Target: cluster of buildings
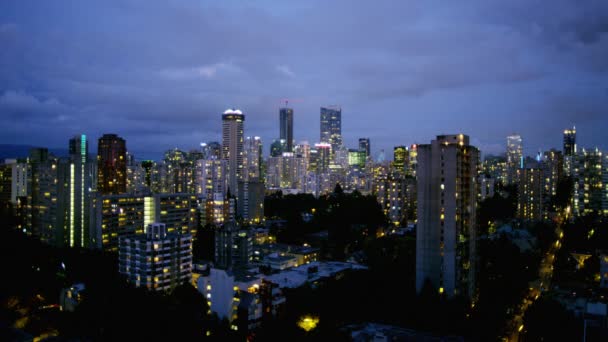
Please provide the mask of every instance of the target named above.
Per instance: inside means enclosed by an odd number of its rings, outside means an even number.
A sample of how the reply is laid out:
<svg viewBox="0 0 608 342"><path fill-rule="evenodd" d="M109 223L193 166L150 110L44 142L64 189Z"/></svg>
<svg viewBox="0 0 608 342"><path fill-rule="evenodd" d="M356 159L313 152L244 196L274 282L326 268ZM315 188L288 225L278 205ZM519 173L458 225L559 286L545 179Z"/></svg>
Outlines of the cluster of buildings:
<svg viewBox="0 0 608 342"><path fill-rule="evenodd" d="M574 198L570 206L574 215L593 213L608 215L608 156L597 149L577 149L575 128L564 131L563 149L545 151L534 158L524 157L522 136L508 136L505 156L487 156L482 163L480 152L464 134L440 135L428 144L401 145L394 147L393 161L372 160L370 138L360 138L356 148L344 147L342 135L342 111L338 105L320 108L320 138L318 143L295 142L293 131L294 109L286 107L279 110L280 137L270 145L270 156L264 160L262 140L257 136L245 136L245 115L238 109L228 109L222 115L222 142L208 142L191 151L168 150L161 161L138 161L126 149L126 140L112 133L99 138L96 158L89 155L89 140L85 134L69 139L68 157L55 157L44 148L33 148L27 158L7 160L0 167L0 201L11 202L19 219L19 229L53 245L101 249L119 254L120 270L132 284L152 290L166 290L190 280L206 298L212 311L229 320L233 329L255 327L265 316L278 314L285 299L280 289L321 281L360 267L352 264L318 261L318 250L309 246L285 246L274 244L266 229L258 228L264 220L264 195L270 192L323 194L331 192L338 183L346 192L357 191L375 196L392 226L401 227L416 224L416 286L419 291L428 284L446 295L475 296L477 209L480 200L494 196L505 185L516 185L518 190L517 216L522 220L545 220L553 209L551 199L557 194L560 181L572 178ZM198 264L192 261L192 243L198 235L213 241L208 264Z"/></svg>

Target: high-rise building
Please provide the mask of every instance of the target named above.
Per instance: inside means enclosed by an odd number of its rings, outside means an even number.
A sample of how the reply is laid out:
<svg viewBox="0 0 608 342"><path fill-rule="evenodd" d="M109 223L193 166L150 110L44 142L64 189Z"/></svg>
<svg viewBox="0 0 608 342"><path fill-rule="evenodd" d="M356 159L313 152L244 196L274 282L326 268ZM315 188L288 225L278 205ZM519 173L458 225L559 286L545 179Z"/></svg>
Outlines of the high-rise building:
<svg viewBox="0 0 608 342"><path fill-rule="evenodd" d="M543 177L543 194L545 205L545 209L552 210L556 208L549 208L549 203L552 197L557 195L557 185L560 179L562 179L564 167L563 168L564 159L561 151L551 149L551 150L544 152L542 161Z"/></svg>
<svg viewBox="0 0 608 342"><path fill-rule="evenodd" d="M203 154L203 158L201 159L221 159L222 153L222 145L218 142L212 141L214 142L202 143L201 142L201 147Z"/></svg>
<svg viewBox="0 0 608 342"><path fill-rule="evenodd" d="M114 134L105 134L98 139L97 170L97 192L104 194L118 194L125 193L127 189L127 172L126 143L124 139Z"/></svg>
<svg viewBox="0 0 608 342"><path fill-rule="evenodd" d="M116 251L118 246L118 238L133 234L142 234L144 227L151 223L155 222L164 223L169 233L176 232L195 235L198 227L198 200L196 196L189 194L157 194L145 196L136 194L104 195L98 194L91 199L90 217L91 247L111 251Z"/></svg>
<svg viewBox="0 0 608 342"><path fill-rule="evenodd" d="M361 151L365 152L365 157L367 158L371 158L371 150L370 139L368 138L359 138L359 151Z"/></svg>
<svg viewBox="0 0 608 342"><path fill-rule="evenodd" d="M341 122L341 108L337 106L330 106L328 107L321 107L320 112L320 141L323 143L327 143L331 144L332 148L332 154L342 145Z"/></svg>
<svg viewBox="0 0 608 342"><path fill-rule="evenodd" d="M245 142L244 151L245 149L244 165L243 180L258 179L262 178L263 154L263 150L262 141L260 137L257 136L253 137L246 137Z"/></svg>
<svg viewBox="0 0 608 342"><path fill-rule="evenodd" d="M410 146L408 153L408 160L406 174L413 177L416 177L417 163L417 154L418 156L417 148L417 144L414 144Z"/></svg>
<svg viewBox="0 0 608 342"><path fill-rule="evenodd" d="M265 186L263 181L253 178L249 180L241 181L239 185L239 192L238 196L239 200L237 207L237 212L239 215L245 222L258 223L262 221L264 217L264 206Z"/></svg>
<svg viewBox="0 0 608 342"><path fill-rule="evenodd" d="M68 223L67 227L68 245L71 247L88 247L90 239L89 232L89 211L90 191L92 187L94 170L93 163L89 162L88 145L88 141L85 134L70 139L69 144L70 161L69 178L69 185L67 213Z"/></svg>
<svg viewBox="0 0 608 342"><path fill-rule="evenodd" d="M227 160L209 159L198 160L196 169L197 181L197 189L196 193L202 195L203 198L208 199L212 199L215 194L220 194L225 197L227 195L228 183Z"/></svg>
<svg viewBox="0 0 608 342"><path fill-rule="evenodd" d="M322 143L324 142L315 144L315 150L317 151L316 166L316 171L320 174L324 174L328 172L330 166L332 146L328 143Z"/></svg>
<svg viewBox="0 0 608 342"><path fill-rule="evenodd" d="M505 185L506 179L506 158L501 156L485 155L483 163L483 171L498 182Z"/></svg>
<svg viewBox="0 0 608 342"><path fill-rule="evenodd" d="M507 184L514 184L518 182L518 169L523 168L523 145L521 135L514 134L507 137L507 150L506 155L507 159L506 163L506 180Z"/></svg>
<svg viewBox="0 0 608 342"><path fill-rule="evenodd" d="M242 179L244 153L244 124L245 116L240 110L228 109L222 114L222 135L223 139L222 144L222 159L227 160L228 162L228 182L231 193L236 194L238 191L238 180Z"/></svg>
<svg viewBox="0 0 608 342"><path fill-rule="evenodd" d="M293 108L280 108L280 139L285 140L286 142L286 149L282 152L293 152Z"/></svg>
<svg viewBox="0 0 608 342"><path fill-rule="evenodd" d="M576 142L576 128L574 127L571 129L565 129L563 135L563 141L564 171L565 175L572 176L573 166L578 152Z"/></svg>
<svg viewBox="0 0 608 342"><path fill-rule="evenodd" d="M398 172L402 173L405 172L406 167L408 159L408 150L406 146L395 146L394 148L393 169Z"/></svg>
<svg viewBox="0 0 608 342"><path fill-rule="evenodd" d="M119 272L126 277L128 282L138 287L148 288L148 290L159 291L169 290L179 285L190 281L192 274L192 234L169 233L165 225L161 223L152 223L147 225L145 234L127 236L119 238Z"/></svg>
<svg viewBox="0 0 608 342"><path fill-rule="evenodd" d="M574 126L572 129L568 129L564 130L563 141L563 150L564 156L573 156L577 153L576 136L576 129Z"/></svg>
<svg viewBox="0 0 608 342"><path fill-rule="evenodd" d="M233 219L224 224L224 226L217 230L215 236L215 267L224 269L241 268L248 266L253 259L253 234L252 230L243 229L239 228Z"/></svg>
<svg viewBox="0 0 608 342"><path fill-rule="evenodd" d="M524 220L541 220L544 218L543 179L543 170L539 168L522 168L519 173L518 194L518 203L517 210L518 218Z"/></svg>
<svg viewBox="0 0 608 342"><path fill-rule="evenodd" d="M429 144L418 145L417 194L416 276L416 288L419 293L427 282L441 293L445 293L449 296L458 295L473 297L475 290L476 231L476 217L478 185L476 181L478 172L479 151L476 147L469 145L469 137L462 134L457 135L440 135Z"/></svg>
<svg viewBox="0 0 608 342"><path fill-rule="evenodd" d="M0 202L10 202L14 205L18 203L18 198L23 197L27 197L28 191L27 185L28 181L28 167L26 163L13 159L7 159L4 164L0 164Z"/></svg>
<svg viewBox="0 0 608 342"><path fill-rule="evenodd" d="M605 175L607 171L605 162L602 151L596 149L583 149L575 155L573 166L574 190L573 198L574 204L573 209L575 215L583 215L591 213L602 213L608 194L606 186L604 183Z"/></svg>

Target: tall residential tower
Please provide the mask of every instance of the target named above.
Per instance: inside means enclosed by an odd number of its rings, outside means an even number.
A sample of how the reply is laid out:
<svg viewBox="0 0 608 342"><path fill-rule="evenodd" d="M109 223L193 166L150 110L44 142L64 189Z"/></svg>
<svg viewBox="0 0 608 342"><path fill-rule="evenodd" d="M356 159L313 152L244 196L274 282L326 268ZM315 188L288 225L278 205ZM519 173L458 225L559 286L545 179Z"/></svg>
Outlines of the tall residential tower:
<svg viewBox="0 0 608 342"><path fill-rule="evenodd" d="M244 152L244 124L245 116L240 110L232 109L227 109L222 116L222 159L227 160L228 162L228 183L231 194L235 194L239 191L237 190L238 182L242 177Z"/></svg>
<svg viewBox="0 0 608 342"><path fill-rule="evenodd" d="M449 296L460 295L472 297L475 291L476 229L477 172L479 159L479 151L476 147L469 145L469 137L462 134L456 135L440 135L429 144L418 145L417 188L417 218L418 222L416 241L416 288L419 293L427 282L440 293L445 293Z"/></svg>

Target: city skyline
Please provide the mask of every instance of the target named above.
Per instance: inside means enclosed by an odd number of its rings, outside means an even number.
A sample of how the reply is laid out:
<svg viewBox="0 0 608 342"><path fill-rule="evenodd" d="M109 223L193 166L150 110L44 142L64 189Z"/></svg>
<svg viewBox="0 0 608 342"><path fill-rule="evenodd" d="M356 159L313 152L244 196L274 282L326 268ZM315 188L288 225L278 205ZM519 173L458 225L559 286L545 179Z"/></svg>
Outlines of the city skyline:
<svg viewBox="0 0 608 342"><path fill-rule="evenodd" d="M200 4L196 2L177 4L150 4L142 14L129 1L117 4L37 4L31 7L28 2L2 3L0 14L0 44L7 48L0 56L0 105L2 142L54 147L65 147L65 137L83 133L96 138L110 131L126 138L132 151L160 153L174 147L188 150L208 141L220 141L219 114L226 108L239 108L249 115L244 135L262 137L266 156L270 143L280 135L276 126L279 110L286 98L294 112L294 140L316 143L319 108L337 103L343 110L343 137L346 147L355 148L360 137L370 137L375 157L382 148L389 158L393 146L423 143L442 133L463 132L484 154L503 152L504 137L515 132L525 138L524 155L560 146L561 136L557 133L576 124L579 147L608 148L602 133L607 129L606 47L600 24L608 6L599 2L582 7L568 2L556 2L550 7L524 2L467 6L442 4L444 11L432 11L432 3L413 5L402 11L382 3L349 5L349 15L337 16L344 4L300 4L296 8L269 1L246 6ZM131 39L120 34L133 24L148 27L161 15L167 19L153 29L131 32ZM357 25L365 17L378 18L376 28ZM312 28L330 18L336 25L326 31ZM111 25L101 21L105 14L113 19ZM80 16L70 16L69 11L79 12Z"/></svg>

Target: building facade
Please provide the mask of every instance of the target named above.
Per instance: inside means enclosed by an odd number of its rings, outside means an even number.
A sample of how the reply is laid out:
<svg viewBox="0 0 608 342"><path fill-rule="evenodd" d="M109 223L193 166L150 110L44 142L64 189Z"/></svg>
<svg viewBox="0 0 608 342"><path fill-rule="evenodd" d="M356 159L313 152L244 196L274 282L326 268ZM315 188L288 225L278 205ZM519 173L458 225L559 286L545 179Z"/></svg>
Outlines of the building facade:
<svg viewBox="0 0 608 342"><path fill-rule="evenodd" d="M152 223L146 226L146 233L119 238L119 272L126 277L127 281L137 287L142 287L154 291L166 291L184 283L189 282L192 276L192 234L168 233L165 225L161 223Z"/></svg>
<svg viewBox="0 0 608 342"><path fill-rule="evenodd" d="M476 181L479 159L479 151L476 147L469 145L469 137L464 134L439 136L429 144L418 145L417 196L416 273L416 288L419 293L427 282L440 293L444 293L448 296L459 295L473 297L475 290L476 232L476 217L478 185Z"/></svg>
<svg viewBox="0 0 608 342"><path fill-rule="evenodd" d="M125 193L127 189L127 166L126 143L124 139L114 134L105 134L98 139L97 170L97 192L104 194L118 194Z"/></svg>

